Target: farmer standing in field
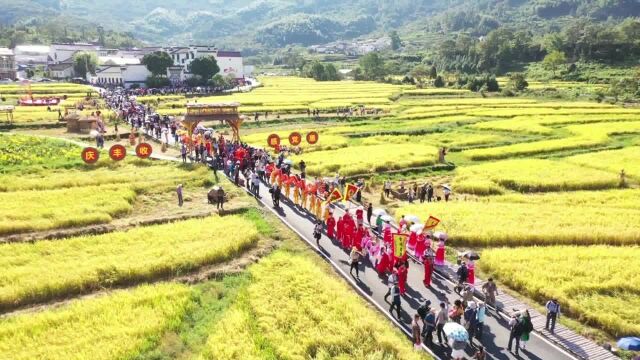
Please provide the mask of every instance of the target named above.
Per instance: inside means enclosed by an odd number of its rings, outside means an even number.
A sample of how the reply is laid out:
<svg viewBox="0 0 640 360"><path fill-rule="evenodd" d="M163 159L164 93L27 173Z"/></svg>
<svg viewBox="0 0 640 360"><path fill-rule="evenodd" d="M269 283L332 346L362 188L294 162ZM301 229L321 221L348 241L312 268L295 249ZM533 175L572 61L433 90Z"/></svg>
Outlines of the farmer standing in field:
<svg viewBox="0 0 640 360"><path fill-rule="evenodd" d="M179 207L182 207L183 203L183 185L181 184L179 184L176 190L177 195L178 199L178 203Z"/></svg>

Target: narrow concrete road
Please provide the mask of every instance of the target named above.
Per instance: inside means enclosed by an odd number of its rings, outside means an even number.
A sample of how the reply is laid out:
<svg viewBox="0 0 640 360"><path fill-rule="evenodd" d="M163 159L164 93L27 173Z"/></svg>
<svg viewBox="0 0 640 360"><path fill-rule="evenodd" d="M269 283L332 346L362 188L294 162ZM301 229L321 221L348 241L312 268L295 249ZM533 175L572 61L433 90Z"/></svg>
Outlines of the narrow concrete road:
<svg viewBox="0 0 640 360"><path fill-rule="evenodd" d="M315 218L305 211L295 206L288 200L280 200L280 208L274 208L268 188L265 184L261 184L259 202L274 213L287 225L306 241L311 247L315 249L358 289L362 295L387 314L389 305L384 299L387 287L384 281L380 279L367 259L360 267L360 279L357 280L349 275L349 254L326 236L322 236L318 247L313 236L313 222ZM482 343L491 359L512 359L553 360L576 359L563 350L532 333L531 338L525 350L521 350L518 358L506 349L509 338L508 320L496 315L492 312L486 319ZM442 278L435 276L431 289L427 289L422 283L424 273L422 265L411 263L409 271L407 291L406 295L402 300L402 318L399 323L405 331L410 331L411 318L419 306L427 299L431 300L433 306L437 307L442 300L452 302L458 298L453 289L453 284ZM450 359L450 349L446 346L438 346L437 336L434 340L435 344L431 349L436 356L442 359ZM468 346L467 354L470 359L475 350Z"/></svg>

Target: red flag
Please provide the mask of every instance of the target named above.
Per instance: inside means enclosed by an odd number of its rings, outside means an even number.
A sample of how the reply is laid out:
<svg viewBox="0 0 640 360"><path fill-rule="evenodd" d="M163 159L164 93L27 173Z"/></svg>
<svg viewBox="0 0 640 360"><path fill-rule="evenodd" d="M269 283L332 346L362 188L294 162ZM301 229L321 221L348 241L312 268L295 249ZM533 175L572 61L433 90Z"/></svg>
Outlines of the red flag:
<svg viewBox="0 0 640 360"><path fill-rule="evenodd" d="M429 217L425 223L424 229L426 230L430 230L433 229L439 224L440 220L432 216L429 216Z"/></svg>
<svg viewBox="0 0 640 360"><path fill-rule="evenodd" d="M340 201L343 198L341 193L339 189L337 188L335 188L328 197L326 201L330 204L334 202Z"/></svg>
<svg viewBox="0 0 640 360"><path fill-rule="evenodd" d="M349 201L352 197L354 197L357 192L359 189L356 185L352 184L347 184L347 186L345 190L344 199L345 201Z"/></svg>

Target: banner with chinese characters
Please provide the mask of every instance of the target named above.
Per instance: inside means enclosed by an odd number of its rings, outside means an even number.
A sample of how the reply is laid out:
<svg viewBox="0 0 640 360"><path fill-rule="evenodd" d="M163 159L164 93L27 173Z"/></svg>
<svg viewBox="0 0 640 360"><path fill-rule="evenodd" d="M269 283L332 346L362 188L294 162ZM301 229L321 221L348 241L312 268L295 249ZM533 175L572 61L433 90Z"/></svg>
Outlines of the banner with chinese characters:
<svg viewBox="0 0 640 360"><path fill-rule="evenodd" d="M393 252L395 257L397 258L401 258L405 255L406 251L406 247L408 238L407 234L394 233L396 234L393 234Z"/></svg>

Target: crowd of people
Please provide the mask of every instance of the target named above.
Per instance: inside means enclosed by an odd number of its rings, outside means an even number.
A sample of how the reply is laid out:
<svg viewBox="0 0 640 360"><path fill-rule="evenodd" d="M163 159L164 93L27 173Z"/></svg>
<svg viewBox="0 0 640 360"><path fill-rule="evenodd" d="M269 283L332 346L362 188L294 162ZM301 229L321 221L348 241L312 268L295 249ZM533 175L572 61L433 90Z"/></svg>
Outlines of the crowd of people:
<svg viewBox="0 0 640 360"><path fill-rule="evenodd" d="M277 154L239 142L229 141L220 134L217 138L209 132L196 129L190 138L182 130L179 123L152 113L151 108L137 103L133 94L127 90L104 93L105 102L135 130L142 131L165 143L172 137L181 150L182 160L186 162L188 158L207 163L211 168L216 179L220 170L238 186L244 186L256 197L260 198L261 183L267 185L275 207L280 207L281 200L307 214L315 220L313 236L319 244L323 233L349 256L350 272L356 281L360 281L360 266L366 262L389 287L384 299L389 305L389 312L402 321L402 302L406 295L409 268L417 264L424 267L423 285L429 289L432 285L432 278L437 267L446 265L446 233L427 230L413 219L407 221L403 216L396 226L384 211L374 211L371 203L363 204L364 179L359 179L351 199L360 205L353 209L342 209L331 204L332 195L336 189L344 195L347 185L346 179L338 174L331 178L308 177L304 160L298 165L299 173L294 173L293 163L281 152ZM453 359L464 359L467 345L474 348L474 359L485 359L485 351L482 345L486 318L489 309L496 307L497 286L491 278L481 287L485 302L475 300L475 264L472 258L463 257L457 272L458 284L456 291L460 297L451 304L444 300L432 309L430 300L422 304L411 318L411 326L415 347L434 346L434 332L440 346L450 346ZM509 351L515 341L515 353L524 348L533 329L529 312L525 310L516 313L510 321ZM468 339L462 342L447 336L445 325L452 322L464 326ZM556 320L560 313L560 305L554 300L547 303L547 327L553 332ZM433 185L427 184L420 191L420 201L433 201ZM406 247L397 250L394 237L399 235L406 237ZM181 184L177 190L179 205L183 204L183 189ZM390 183L385 183L383 189L386 194L390 189Z"/></svg>

